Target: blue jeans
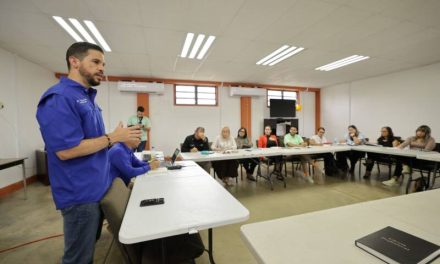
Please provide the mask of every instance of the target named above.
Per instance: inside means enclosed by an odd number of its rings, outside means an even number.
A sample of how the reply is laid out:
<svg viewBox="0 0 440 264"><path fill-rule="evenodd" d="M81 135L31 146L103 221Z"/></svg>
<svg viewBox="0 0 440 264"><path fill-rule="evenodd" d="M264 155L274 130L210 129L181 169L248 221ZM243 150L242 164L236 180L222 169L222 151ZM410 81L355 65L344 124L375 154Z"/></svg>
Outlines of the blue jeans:
<svg viewBox="0 0 440 264"><path fill-rule="evenodd" d="M141 141L137 148L134 150L137 152L141 152L145 150L146 142L147 141Z"/></svg>
<svg viewBox="0 0 440 264"><path fill-rule="evenodd" d="M64 255L62 261L63 264L68 264L72 263L79 264L86 264L93 263L93 259L96 239L100 221L101 213L99 203L87 203L89 204L74 205L61 210L63 218L64 230Z"/></svg>

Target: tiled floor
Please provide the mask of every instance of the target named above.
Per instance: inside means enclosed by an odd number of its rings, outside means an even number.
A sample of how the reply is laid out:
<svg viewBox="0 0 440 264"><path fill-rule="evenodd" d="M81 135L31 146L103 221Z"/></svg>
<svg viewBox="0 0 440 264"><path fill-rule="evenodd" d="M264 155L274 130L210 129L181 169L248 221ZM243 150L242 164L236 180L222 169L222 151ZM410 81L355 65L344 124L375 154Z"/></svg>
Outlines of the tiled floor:
<svg viewBox="0 0 440 264"><path fill-rule="evenodd" d="M272 192L267 182L261 181L256 183L245 180L228 189L250 212L250 218L246 223L260 221L325 209L371 200L384 198L404 193L403 187L390 188L382 185L376 180L377 172L373 173L372 180L347 179L342 179L338 177L327 177L325 183L312 185L303 181L298 177L292 178L290 172L287 181L287 188L283 188L281 182L277 181ZM23 191L18 191L6 197L0 198L0 251L17 245L55 235L62 235L62 219L59 212L55 210L51 195L50 188L37 182L28 187L28 200L23 200ZM63 250L63 237L59 236L0 253L0 263L59 263ZM239 229L245 222L214 229L214 254L216 263L256 263L241 239ZM112 237L104 227L103 234L96 247L95 258L95 263L103 263L109 245ZM106 263L122 263L118 255L115 251ZM198 263L209 263L207 255L205 254L195 261ZM386 169L383 169L381 181L386 179ZM203 239L207 242L207 232L201 231Z"/></svg>

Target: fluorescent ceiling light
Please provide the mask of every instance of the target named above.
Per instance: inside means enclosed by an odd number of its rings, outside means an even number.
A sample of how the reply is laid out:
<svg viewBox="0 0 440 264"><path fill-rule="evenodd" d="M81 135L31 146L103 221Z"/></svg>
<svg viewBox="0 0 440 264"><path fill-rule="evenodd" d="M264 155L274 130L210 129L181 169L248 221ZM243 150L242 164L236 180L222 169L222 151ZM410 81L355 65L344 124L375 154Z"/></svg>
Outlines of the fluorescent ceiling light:
<svg viewBox="0 0 440 264"><path fill-rule="evenodd" d="M197 57L198 60L202 59L212 44L216 37L214 36L209 36L204 45L199 53Z"/></svg>
<svg viewBox="0 0 440 264"><path fill-rule="evenodd" d="M305 49L302 47L300 47L296 49L287 54L280 58L276 60L271 63L269 63L269 66L272 66L292 56L300 52Z"/></svg>
<svg viewBox="0 0 440 264"><path fill-rule="evenodd" d="M199 34L194 44L190 54L189 57L191 59L193 59L196 55L205 37L205 35L203 34Z"/></svg>
<svg viewBox="0 0 440 264"><path fill-rule="evenodd" d="M194 38L194 34L192 33L187 33L187 35L182 49L181 56L181 57L185 58L187 55L193 39Z"/></svg>
<svg viewBox="0 0 440 264"><path fill-rule="evenodd" d="M287 54L296 49L296 47L291 47L287 49L273 57L263 63L262 65L267 65L272 62Z"/></svg>
<svg viewBox="0 0 440 264"><path fill-rule="evenodd" d="M281 47L275 51L265 57L256 63L258 65L262 64L262 63L281 52L289 47L288 45L285 45Z"/></svg>
<svg viewBox="0 0 440 264"><path fill-rule="evenodd" d="M369 59L369 57L367 56L357 55L353 55L348 57L347 57L337 61L327 64L317 68L315 68L315 70L326 71L328 71L336 69L341 67L346 66L353 63L359 62L363 60Z"/></svg>
<svg viewBox="0 0 440 264"><path fill-rule="evenodd" d="M69 20L73 26L77 29L86 40L87 42L91 43L96 44L96 43L90 35L84 28L78 20L74 18L69 18Z"/></svg>
<svg viewBox="0 0 440 264"><path fill-rule="evenodd" d="M98 41L103 49L108 52L111 52L111 50L109 46L100 33L92 21L86 20L84 20L84 22L90 31L91 31L94 36Z"/></svg>
<svg viewBox="0 0 440 264"><path fill-rule="evenodd" d="M76 41L78 42L82 42L83 40L67 23L64 19L58 16L52 16L55 21Z"/></svg>
<svg viewBox="0 0 440 264"><path fill-rule="evenodd" d="M100 33L94 24L94 23L88 20L83 20L84 23L88 28L103 49L108 52L112 52L109 46ZM84 40L80 36L62 17L56 16L52 16L55 21L71 36L75 39L76 42L83 42ZM95 44L97 44L89 33L77 19L73 18L69 18L70 23L79 31L86 41Z"/></svg>
<svg viewBox="0 0 440 264"><path fill-rule="evenodd" d="M260 60L256 63L257 65L272 66L296 54L304 50L306 48L301 47L297 47L293 46L284 45Z"/></svg>
<svg viewBox="0 0 440 264"><path fill-rule="evenodd" d="M349 65L350 64L364 60L370 58L368 57L360 56L355 58L354 58L350 60L345 61L331 66L324 69L325 71L329 71L335 69L345 66Z"/></svg>
<svg viewBox="0 0 440 264"><path fill-rule="evenodd" d="M192 48L188 58L193 59L195 58L200 60L204 57L214 41L215 41L216 37L211 35L207 38L205 42L204 41L206 36L203 34L198 34L198 35L193 45L192 44L195 35L194 33L187 33L186 38L181 51L180 57L185 58L186 58L190 49L191 45L192 45Z"/></svg>

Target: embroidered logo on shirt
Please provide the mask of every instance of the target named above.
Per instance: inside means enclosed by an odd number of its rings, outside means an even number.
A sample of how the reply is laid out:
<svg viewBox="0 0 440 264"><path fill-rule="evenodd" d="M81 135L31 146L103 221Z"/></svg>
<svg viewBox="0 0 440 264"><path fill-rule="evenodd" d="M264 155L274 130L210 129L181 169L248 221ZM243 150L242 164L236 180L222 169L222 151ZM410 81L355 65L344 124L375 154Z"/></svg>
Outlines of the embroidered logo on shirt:
<svg viewBox="0 0 440 264"><path fill-rule="evenodd" d="M89 101L88 100L87 98L82 98L84 99L77 99L76 102L80 104L85 104Z"/></svg>

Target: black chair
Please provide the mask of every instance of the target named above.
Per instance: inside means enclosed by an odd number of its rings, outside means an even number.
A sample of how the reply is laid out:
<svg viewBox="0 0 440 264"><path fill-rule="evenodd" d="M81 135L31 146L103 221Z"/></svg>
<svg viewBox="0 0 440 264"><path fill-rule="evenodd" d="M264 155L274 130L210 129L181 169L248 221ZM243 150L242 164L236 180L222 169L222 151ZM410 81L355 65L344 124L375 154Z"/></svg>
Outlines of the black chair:
<svg viewBox="0 0 440 264"><path fill-rule="evenodd" d="M419 166L414 166L410 169L412 170L409 176L409 177L406 188L406 193L408 194L412 182L415 182L420 181L421 185L419 186L421 191L422 190L426 190L433 187L435 183L435 179L439 177L440 177L440 176L436 176L438 170L439 170L438 166L435 162L425 161L421 163L416 164ZM433 151L440 152L440 143L436 143L436 146ZM417 178L413 178L413 174L412 172L419 172L421 176ZM432 184L430 183L431 174L432 172L433 176ZM424 174L424 173L427 173L426 178Z"/></svg>
<svg viewBox="0 0 440 264"><path fill-rule="evenodd" d="M273 160L269 157L264 157L259 159L259 162L257 166L256 182L258 182L258 178L261 177L265 179L269 182L271 186L271 190L273 190L273 186L272 175L274 172L270 173L270 166L275 164ZM261 165L263 165L263 163L266 167L266 176L263 176L261 172ZM286 177L283 176L283 180L284 188L286 188L286 183L285 179L287 176L287 171L285 165L285 175ZM258 146L258 140L256 140L256 146ZM279 145L281 144L279 143L278 143ZM283 167L282 165L281 169Z"/></svg>
<svg viewBox="0 0 440 264"><path fill-rule="evenodd" d="M389 170L388 173L389 179L391 179L392 175L392 167L396 162L394 158L390 155L384 155L383 159L379 159L375 161L377 166L378 172L380 175L380 165L387 166ZM402 143L403 141L401 137L397 136L395 136L395 140L399 141L399 143Z"/></svg>
<svg viewBox="0 0 440 264"><path fill-rule="evenodd" d="M293 156L283 156L283 164L285 168L286 174L287 176L287 163L289 162L291 163L292 177L295 177L295 170L297 170L302 166L301 159L300 157L292 155ZM284 143L284 137L280 137L279 140L281 148L282 147L286 147ZM310 163L308 163L309 176L310 175L311 175ZM304 137L303 136L303 141L307 142L308 139ZM296 169L295 167L296 165Z"/></svg>

